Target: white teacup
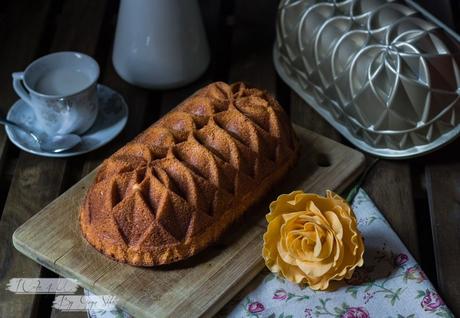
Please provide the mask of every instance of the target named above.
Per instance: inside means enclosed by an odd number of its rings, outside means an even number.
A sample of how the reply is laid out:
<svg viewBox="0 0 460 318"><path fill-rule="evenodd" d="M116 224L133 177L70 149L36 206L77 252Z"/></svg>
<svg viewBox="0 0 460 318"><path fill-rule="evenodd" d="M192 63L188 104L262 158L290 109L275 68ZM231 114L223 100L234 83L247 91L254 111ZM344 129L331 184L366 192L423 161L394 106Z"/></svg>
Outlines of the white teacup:
<svg viewBox="0 0 460 318"><path fill-rule="evenodd" d="M97 98L97 81L99 74L99 67L96 61L88 55L76 52L58 52L41 57L33 62L22 72L13 73L13 86L16 92L33 110L39 125L46 132L50 134L66 134L71 133L82 134L92 126L97 116L98 111Z"/></svg>

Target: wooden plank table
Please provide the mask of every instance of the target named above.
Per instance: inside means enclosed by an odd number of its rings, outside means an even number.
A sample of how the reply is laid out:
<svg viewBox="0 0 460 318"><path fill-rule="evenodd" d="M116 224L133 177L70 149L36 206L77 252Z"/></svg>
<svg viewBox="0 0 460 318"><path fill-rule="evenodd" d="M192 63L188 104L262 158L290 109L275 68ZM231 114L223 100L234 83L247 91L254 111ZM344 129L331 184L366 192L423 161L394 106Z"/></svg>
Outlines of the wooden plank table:
<svg viewBox="0 0 460 318"><path fill-rule="evenodd" d="M2 89L0 93L0 110L4 115L17 97L11 87L11 72L23 70L33 59L50 52L66 50L82 51L95 57L101 68L100 82L120 92L129 104L130 114L127 126L119 137L104 147L89 154L68 159L54 159L37 157L18 150L7 139L4 131L0 129L0 317L85 317L86 313L65 313L50 309L55 295L16 295L4 289L8 281L15 277L58 277L16 251L12 246L11 235L17 227L65 190L88 173L105 158L198 88L212 81L244 81L272 92L290 113L293 121L330 138L346 143L339 134L283 83L277 76L272 63L271 51L273 43L277 0L199 0L212 53L211 65L202 77L186 87L164 91L147 90L130 85L119 78L113 69L111 53L119 1L99 0L17 0L3 2L0 8L0 82ZM402 161L381 161L372 169L363 186L410 250L456 315L460 315L460 278L456 272L460 267L460 156L458 150L458 141L435 153L422 158ZM458 6L456 11L448 11L447 23L455 27ZM219 315L224 315L239 298L235 298ZM433 13L442 15L442 10Z"/></svg>

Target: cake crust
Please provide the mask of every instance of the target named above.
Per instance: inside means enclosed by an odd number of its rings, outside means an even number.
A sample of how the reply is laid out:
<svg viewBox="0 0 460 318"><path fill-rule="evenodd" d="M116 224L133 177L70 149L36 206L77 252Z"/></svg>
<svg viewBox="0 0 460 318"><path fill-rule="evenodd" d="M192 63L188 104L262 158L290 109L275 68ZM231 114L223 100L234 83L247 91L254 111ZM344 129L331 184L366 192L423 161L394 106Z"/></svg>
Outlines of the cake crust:
<svg viewBox="0 0 460 318"><path fill-rule="evenodd" d="M280 180L295 162L298 150L298 143L287 116L274 98L264 91L247 87L244 83L227 84L218 81L203 88L187 99L103 162L81 206L79 219L82 234L90 244L102 253L118 261L138 266L151 266L171 263L191 257L217 240L224 231L252 205L263 197L275 183Z"/></svg>

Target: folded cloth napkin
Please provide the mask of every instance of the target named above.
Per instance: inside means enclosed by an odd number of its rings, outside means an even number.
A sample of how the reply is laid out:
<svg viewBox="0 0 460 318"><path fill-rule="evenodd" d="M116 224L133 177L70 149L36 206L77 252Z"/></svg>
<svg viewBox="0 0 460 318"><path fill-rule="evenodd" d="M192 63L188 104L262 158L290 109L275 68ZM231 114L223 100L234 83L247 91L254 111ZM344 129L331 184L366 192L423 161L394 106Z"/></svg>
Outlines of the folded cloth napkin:
<svg viewBox="0 0 460 318"><path fill-rule="evenodd" d="M407 249L364 191L360 189L353 202L353 208L358 220L358 226L364 238L366 247L365 258L365 265L355 271L353 277L336 290L332 292L313 291L307 287L295 285L272 274L266 274L263 280L255 279L245 289L246 295L239 295L242 299L231 308L228 317L288 318L305 317L326 317L361 318L374 317L397 318L434 317L454 317ZM88 313L91 318L110 317L129 317L120 311L94 311Z"/></svg>

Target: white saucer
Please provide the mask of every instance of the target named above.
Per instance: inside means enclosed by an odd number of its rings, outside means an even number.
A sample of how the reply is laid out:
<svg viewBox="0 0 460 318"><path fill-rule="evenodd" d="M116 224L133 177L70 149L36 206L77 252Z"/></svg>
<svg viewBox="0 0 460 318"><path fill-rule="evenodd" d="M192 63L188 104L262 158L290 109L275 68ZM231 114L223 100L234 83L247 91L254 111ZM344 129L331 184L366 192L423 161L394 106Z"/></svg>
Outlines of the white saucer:
<svg viewBox="0 0 460 318"><path fill-rule="evenodd" d="M99 108L98 116L93 126L87 132L82 135L82 142L75 147L64 152L58 153L45 152L41 150L36 142L27 134L10 126L6 126L6 132L11 142L24 151L41 156L52 157L67 157L74 156L86 153L101 147L109 142L117 136L122 130L126 124L128 116L128 107L122 96L105 85L98 84L97 88ZM34 114L30 106L20 99L11 107L7 115L7 119L24 125L31 128L31 130L41 132L41 128L37 126L37 122Z"/></svg>

